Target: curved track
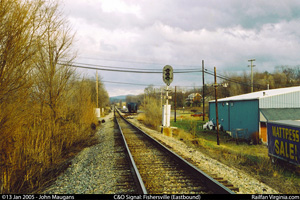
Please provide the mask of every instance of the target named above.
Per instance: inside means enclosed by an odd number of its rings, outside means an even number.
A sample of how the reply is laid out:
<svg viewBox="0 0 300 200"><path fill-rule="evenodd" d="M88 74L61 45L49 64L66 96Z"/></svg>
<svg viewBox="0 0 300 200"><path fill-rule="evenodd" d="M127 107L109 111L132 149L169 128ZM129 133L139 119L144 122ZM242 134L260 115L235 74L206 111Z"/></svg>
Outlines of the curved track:
<svg viewBox="0 0 300 200"><path fill-rule="evenodd" d="M176 194L174 193L183 194L212 194L214 193L233 194L233 192L204 173L162 145L157 141L124 119L120 114L116 114L117 121L129 148L131 156L134 160L136 167L138 176L141 178L146 190L145 192L157 194Z"/></svg>

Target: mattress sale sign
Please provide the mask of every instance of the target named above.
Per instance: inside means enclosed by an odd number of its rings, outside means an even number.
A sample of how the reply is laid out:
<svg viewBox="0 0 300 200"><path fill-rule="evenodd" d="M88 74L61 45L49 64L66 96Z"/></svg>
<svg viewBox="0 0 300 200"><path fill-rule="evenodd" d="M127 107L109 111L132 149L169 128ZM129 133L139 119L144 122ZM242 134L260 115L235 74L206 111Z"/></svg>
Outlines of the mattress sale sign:
<svg viewBox="0 0 300 200"><path fill-rule="evenodd" d="M300 164L300 144L299 140L300 132L300 127L287 125L283 125L275 122L269 122L267 127L268 133L268 144L269 154L277 158L288 161L289 162L298 165Z"/></svg>

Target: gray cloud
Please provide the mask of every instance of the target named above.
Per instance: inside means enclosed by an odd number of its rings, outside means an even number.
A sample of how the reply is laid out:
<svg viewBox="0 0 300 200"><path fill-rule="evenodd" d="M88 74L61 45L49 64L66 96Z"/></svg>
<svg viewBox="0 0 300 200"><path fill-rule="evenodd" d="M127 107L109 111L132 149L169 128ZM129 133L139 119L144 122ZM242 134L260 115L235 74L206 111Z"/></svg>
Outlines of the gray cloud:
<svg viewBox="0 0 300 200"><path fill-rule="evenodd" d="M295 0L265 1L257 0L251 1L229 0L218 0L204 1L192 0L188 1L178 0L156 0L152 1L142 0L111 0L107 1L93 0L65 0L65 12L69 18L71 23L77 31L77 41L76 45L79 50L79 61L85 57L100 58L104 60L88 60L94 64L105 64L115 66L146 68L161 68L166 64L171 64L175 67L180 68L192 66L201 66L201 59L205 60L206 67L211 69L215 66L221 71L250 71L247 67L249 58L256 58L257 70L263 71L267 70L272 72L275 66L284 65L299 65L300 38L300 2ZM102 75L104 80L113 80L117 78L124 82L153 83L162 84L161 77L144 74L139 75L121 74L114 74L106 72ZM202 78L200 74L193 76L180 75L174 84L183 84L196 82L194 77ZM124 86L108 85L109 90L115 90L114 94L125 90ZM135 61L130 63L117 61ZM151 64L141 64L142 61Z"/></svg>

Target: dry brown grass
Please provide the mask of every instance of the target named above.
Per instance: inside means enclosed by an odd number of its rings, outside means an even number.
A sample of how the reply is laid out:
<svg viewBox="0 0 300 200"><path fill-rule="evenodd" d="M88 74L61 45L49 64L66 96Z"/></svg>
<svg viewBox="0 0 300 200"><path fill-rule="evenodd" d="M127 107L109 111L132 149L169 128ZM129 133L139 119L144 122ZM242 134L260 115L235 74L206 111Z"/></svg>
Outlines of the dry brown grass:
<svg viewBox="0 0 300 200"><path fill-rule="evenodd" d="M140 121L144 121L146 119L146 115L144 113L140 113L139 115L138 113L137 120Z"/></svg>
<svg viewBox="0 0 300 200"><path fill-rule="evenodd" d="M192 134L188 133L181 129L174 129L173 132L173 136L179 139L180 140L187 142L191 142L193 141L195 137Z"/></svg>

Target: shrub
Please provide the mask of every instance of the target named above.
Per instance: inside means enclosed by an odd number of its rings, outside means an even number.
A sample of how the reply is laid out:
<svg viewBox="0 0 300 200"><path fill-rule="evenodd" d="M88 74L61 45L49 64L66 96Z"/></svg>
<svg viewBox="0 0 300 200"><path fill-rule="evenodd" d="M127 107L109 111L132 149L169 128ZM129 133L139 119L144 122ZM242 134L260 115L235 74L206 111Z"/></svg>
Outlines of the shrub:
<svg viewBox="0 0 300 200"><path fill-rule="evenodd" d="M146 115L144 113L140 113L139 115L138 113L137 120L140 121L144 121L146 119Z"/></svg>
<svg viewBox="0 0 300 200"><path fill-rule="evenodd" d="M160 101L152 97L150 98L149 98L148 102L145 106L144 108L145 114L146 118L145 116L144 122L146 125L152 128L159 130L159 127L162 123L162 110L160 105Z"/></svg>

